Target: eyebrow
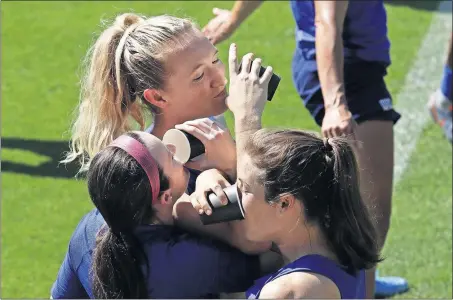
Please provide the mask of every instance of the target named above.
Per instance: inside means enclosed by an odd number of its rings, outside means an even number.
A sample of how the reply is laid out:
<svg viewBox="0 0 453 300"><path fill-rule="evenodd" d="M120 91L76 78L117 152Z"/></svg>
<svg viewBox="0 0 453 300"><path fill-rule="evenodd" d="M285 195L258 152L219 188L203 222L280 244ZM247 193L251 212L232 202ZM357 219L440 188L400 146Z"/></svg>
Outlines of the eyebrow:
<svg viewBox="0 0 453 300"><path fill-rule="evenodd" d="M199 68L199 67L203 65L201 62L200 64L198 64L193 68L192 73ZM215 50L215 52L214 52L213 56L217 55L219 51L216 47Z"/></svg>

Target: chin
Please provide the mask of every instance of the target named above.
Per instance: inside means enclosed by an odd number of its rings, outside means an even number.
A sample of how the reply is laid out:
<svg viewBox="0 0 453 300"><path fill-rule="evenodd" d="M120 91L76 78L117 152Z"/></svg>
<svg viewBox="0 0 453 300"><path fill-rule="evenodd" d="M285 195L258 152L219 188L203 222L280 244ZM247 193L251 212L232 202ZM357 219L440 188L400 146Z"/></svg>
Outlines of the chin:
<svg viewBox="0 0 453 300"><path fill-rule="evenodd" d="M223 102L223 104L219 105L213 109L216 111L212 114L215 115L219 115L225 113L228 109L227 104L226 106L226 102Z"/></svg>
<svg viewBox="0 0 453 300"><path fill-rule="evenodd" d="M192 119L207 118L213 117L219 115L220 115L226 112L228 109L225 104L225 106L221 107L223 106L212 107L208 110L207 110L203 113L199 115L198 116L198 117Z"/></svg>

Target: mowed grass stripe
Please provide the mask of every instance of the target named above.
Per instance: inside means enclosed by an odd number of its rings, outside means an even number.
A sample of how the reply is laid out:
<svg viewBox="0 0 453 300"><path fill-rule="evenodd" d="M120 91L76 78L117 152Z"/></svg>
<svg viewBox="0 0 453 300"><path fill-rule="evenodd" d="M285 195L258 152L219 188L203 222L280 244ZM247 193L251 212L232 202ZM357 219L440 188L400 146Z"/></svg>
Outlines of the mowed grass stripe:
<svg viewBox="0 0 453 300"><path fill-rule="evenodd" d="M436 124L431 124L424 130L430 117L426 107L426 103L431 93L439 87L446 55L445 54L452 28L451 17L452 2L448 1L440 3L439 8L422 43L416 59L406 79L403 89L397 96L397 109L404 116L395 127L395 190L393 204L392 224L385 250L386 261L382 264L381 275L397 275L407 278L411 287L410 292L397 296L399 298L450 298L452 294L451 280L452 254L452 203L451 199L452 191L452 149Z"/></svg>
<svg viewBox="0 0 453 300"><path fill-rule="evenodd" d="M386 259L380 266L380 274L402 276L408 279L411 288L409 292L398 296L398 298L438 298L447 299L452 297L452 189L452 147L444 137L437 124L430 123L423 131L405 172L394 192L392 220L391 227L384 252Z"/></svg>
<svg viewBox="0 0 453 300"><path fill-rule="evenodd" d="M416 145L419 137L424 126L430 117L426 112L426 102L432 92L439 87L443 68L446 58L445 54L452 29L451 16L452 1L441 2L429 29L421 43L417 56L406 78L403 88L396 97L397 101L396 107L397 111L401 113L402 117L395 127L395 162L394 177L395 185L397 184L404 172L412 152ZM451 13L444 13L447 11Z"/></svg>

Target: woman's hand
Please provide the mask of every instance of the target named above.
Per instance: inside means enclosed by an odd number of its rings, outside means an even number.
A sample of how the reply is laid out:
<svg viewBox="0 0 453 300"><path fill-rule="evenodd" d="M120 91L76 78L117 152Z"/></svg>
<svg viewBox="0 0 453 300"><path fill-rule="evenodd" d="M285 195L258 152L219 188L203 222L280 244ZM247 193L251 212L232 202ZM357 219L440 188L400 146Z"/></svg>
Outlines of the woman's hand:
<svg viewBox="0 0 453 300"><path fill-rule="evenodd" d="M194 192L190 197L190 200L193 206L199 214L205 213L209 216L212 212L212 211L207 199L207 193L214 192L217 196L222 204L222 205L226 205L228 202L227 196L223 191L226 187L231 186L230 182L225 178L221 172L215 169L211 169L201 173L197 178L196 183L196 188Z"/></svg>
<svg viewBox="0 0 453 300"><path fill-rule="evenodd" d="M236 120L241 119L260 120L267 100L268 86L270 80L273 73L272 67L268 66L261 78L259 75L261 64L261 59L257 58L253 61L253 53L249 53L244 56L242 60L242 67L241 72L238 73L237 48L235 44L231 44L229 52L229 67L230 79L229 96L227 99L227 105L234 115Z"/></svg>
<svg viewBox="0 0 453 300"><path fill-rule="evenodd" d="M355 140L355 131L357 127L357 124L347 106L348 105L339 105L337 106L327 107L325 110L325 115L322 122L322 132L323 136L328 138L346 135Z"/></svg>
<svg viewBox="0 0 453 300"><path fill-rule="evenodd" d="M228 199L222 190L231 185L222 173L214 168L201 173L196 180L196 191L189 196L185 195L177 200L174 208L173 215L178 225L190 231L206 234L225 242L237 248L245 253L252 254L258 254L270 250L271 246L271 242L253 242L248 240L244 234L244 223L240 221L225 222L208 225L203 225L200 220L200 214L212 214L211 208L207 200L207 193L214 192L219 198L223 205L228 204Z"/></svg>
<svg viewBox="0 0 453 300"><path fill-rule="evenodd" d="M236 148L235 143L228 129L213 121L208 118L203 118L183 123L175 126L175 128L191 134L202 142L205 148L205 153L193 161L190 161L185 164L186 167L203 171L212 168L218 169L224 172L233 180L235 180L236 174Z"/></svg>
<svg viewBox="0 0 453 300"><path fill-rule="evenodd" d="M230 37L233 32L234 32L238 25L233 21L231 11L223 9L215 8L213 10L215 17L211 19L208 23L202 30L203 34L215 45L225 40Z"/></svg>

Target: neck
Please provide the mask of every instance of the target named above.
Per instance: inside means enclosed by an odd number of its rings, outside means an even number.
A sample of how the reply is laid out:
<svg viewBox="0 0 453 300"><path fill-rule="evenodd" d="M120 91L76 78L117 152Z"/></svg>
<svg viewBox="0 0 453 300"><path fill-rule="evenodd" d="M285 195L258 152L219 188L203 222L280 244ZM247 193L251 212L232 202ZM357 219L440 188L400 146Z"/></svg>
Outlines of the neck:
<svg viewBox="0 0 453 300"><path fill-rule="evenodd" d="M316 254L321 255L336 260L335 256L328 247L319 229L307 225L297 224L295 229L287 231L286 233L280 234L278 239L274 241L275 244L278 248L286 264L290 263L305 255Z"/></svg>
<svg viewBox="0 0 453 300"><path fill-rule="evenodd" d="M164 114L159 114L161 115L155 115L153 123L154 123L154 127L151 133L160 139L162 139L165 133L170 129L174 128L176 126L175 125L183 123L183 121L179 121L175 119L172 119L166 118Z"/></svg>

